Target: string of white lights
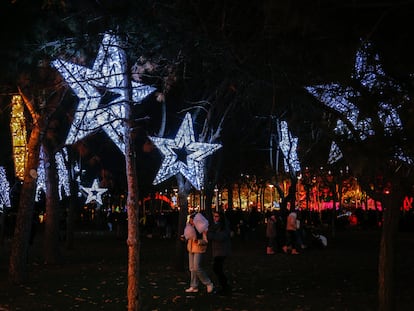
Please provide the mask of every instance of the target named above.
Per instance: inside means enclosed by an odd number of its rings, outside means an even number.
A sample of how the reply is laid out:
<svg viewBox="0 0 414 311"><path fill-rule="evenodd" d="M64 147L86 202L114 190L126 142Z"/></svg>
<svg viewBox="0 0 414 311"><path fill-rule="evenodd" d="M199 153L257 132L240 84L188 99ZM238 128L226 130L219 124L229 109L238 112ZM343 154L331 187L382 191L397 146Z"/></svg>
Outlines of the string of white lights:
<svg viewBox="0 0 414 311"><path fill-rule="evenodd" d="M6 207L11 207L10 196L10 185L8 181L6 176L6 172L4 167L0 167L0 212L3 212L5 206Z"/></svg>

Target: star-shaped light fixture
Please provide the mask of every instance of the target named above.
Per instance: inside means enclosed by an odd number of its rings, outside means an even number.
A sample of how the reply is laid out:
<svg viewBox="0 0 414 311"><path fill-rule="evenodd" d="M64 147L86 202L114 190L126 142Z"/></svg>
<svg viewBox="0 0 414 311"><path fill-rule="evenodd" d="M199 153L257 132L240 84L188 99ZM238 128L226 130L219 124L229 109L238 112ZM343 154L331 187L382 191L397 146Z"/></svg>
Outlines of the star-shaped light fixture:
<svg viewBox="0 0 414 311"><path fill-rule="evenodd" d="M72 144L93 133L102 128L106 133L114 142L124 155L125 153L124 130L125 128L125 105L129 104L131 98L133 103L139 103L156 89L131 80L131 97L129 93L127 62L127 58L124 50L120 48L120 41L118 37L110 34L105 34L92 69L86 67L60 60L56 60L52 62L52 66L58 70L79 99L79 103L74 116L74 120L70 129L66 140L66 144Z"/></svg>
<svg viewBox="0 0 414 311"><path fill-rule="evenodd" d="M205 158L213 153L217 150L222 147L221 144L216 144L197 142L195 140L193 125L190 113L187 113L174 139L171 139L155 137L150 136L151 141L158 147L164 158L160 168L153 182L154 185L158 184L175 175L181 173L196 189L200 190L204 182L204 178Z"/></svg>
<svg viewBox="0 0 414 311"><path fill-rule="evenodd" d="M103 204L102 199L102 194L106 192L107 190L107 188L100 188L97 179L95 179L91 187L90 188L81 186L81 189L86 192L87 196L87 198L85 202L85 204L95 201L101 205Z"/></svg>
<svg viewBox="0 0 414 311"><path fill-rule="evenodd" d="M376 135L372 125L372 118L359 119L359 108L352 102L362 95L358 91L351 87L344 87L338 84L332 83L330 84L305 87L308 92L318 99L325 105L343 115L352 127L352 130L359 134L359 139L364 140L369 136ZM385 88L392 89L401 94L402 90L400 86L386 76L379 60L378 54L372 54L370 43L364 43L356 53L353 78L356 81L369 92L376 92L382 95ZM403 128L398 112L399 107L395 107L387 102L379 101L377 115L384 128L385 135L392 135ZM338 135L344 135L349 139L354 138L348 124L339 119L334 132ZM337 145L334 141L332 144L328 162L331 164L342 158L342 153ZM396 146L395 157L410 164L414 162L412 159L404 154L400 147Z"/></svg>
<svg viewBox="0 0 414 311"><path fill-rule="evenodd" d="M298 160L297 150L298 138L293 136L289 130L288 125L286 121L281 121L280 124L281 139L280 140L279 145L284 157L284 162L285 172L289 172L291 167L295 172L299 172L301 170L300 165L299 158Z"/></svg>

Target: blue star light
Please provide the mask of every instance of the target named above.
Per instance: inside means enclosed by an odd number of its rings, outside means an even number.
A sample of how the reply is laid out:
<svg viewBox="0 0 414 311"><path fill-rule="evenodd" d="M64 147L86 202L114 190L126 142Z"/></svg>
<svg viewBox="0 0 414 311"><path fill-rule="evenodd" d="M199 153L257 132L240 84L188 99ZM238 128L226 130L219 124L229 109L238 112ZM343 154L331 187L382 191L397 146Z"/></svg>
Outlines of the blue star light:
<svg viewBox="0 0 414 311"><path fill-rule="evenodd" d="M107 190L107 188L100 188L97 179L95 179L91 187L90 188L81 186L81 189L86 192L87 196L87 198L85 202L85 204L95 201L101 205L103 204L102 199L102 194L106 192Z"/></svg>
<svg viewBox="0 0 414 311"><path fill-rule="evenodd" d="M124 50L120 48L120 41L118 37L110 34L105 34L92 69L58 59L52 62L52 66L56 68L60 73L79 99L79 103L74 116L74 120L70 129L66 140L66 144L72 144L78 141L102 128L124 155L125 153L124 131L125 127L125 105L129 104L130 97L134 103L139 103L156 89L131 80L132 93L129 97L129 89L127 71L127 58ZM108 96L109 102L105 103L102 101Z"/></svg>
<svg viewBox="0 0 414 311"><path fill-rule="evenodd" d="M154 185L158 184L175 175L180 173L198 190L200 190L204 182L204 178L205 158L213 153L217 150L222 147L221 144L216 144L197 142L195 140L193 125L190 113L187 113L174 139L171 139L155 137L150 136L151 141L158 147L164 158L160 168L153 182Z"/></svg>

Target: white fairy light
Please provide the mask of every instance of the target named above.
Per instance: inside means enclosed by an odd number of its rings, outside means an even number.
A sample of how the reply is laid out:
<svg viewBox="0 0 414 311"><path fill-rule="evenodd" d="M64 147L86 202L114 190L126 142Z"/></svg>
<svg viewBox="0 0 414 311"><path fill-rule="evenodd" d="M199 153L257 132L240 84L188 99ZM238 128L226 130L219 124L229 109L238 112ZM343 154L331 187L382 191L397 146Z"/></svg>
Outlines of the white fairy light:
<svg viewBox="0 0 414 311"><path fill-rule="evenodd" d="M280 121L280 128L281 136L280 140L279 145L284 157L284 161L285 171L288 172L292 169L296 172L298 172L301 170L300 163L298 158L297 151L298 138L293 136L289 130L288 125L286 121Z"/></svg>
<svg viewBox="0 0 414 311"><path fill-rule="evenodd" d="M62 190L66 196L70 196L70 186L68 170L65 163L66 162L68 161L68 157L66 148L64 148L61 152L57 152L55 156L56 164L58 173L59 181L59 197L61 201L63 199L63 195Z"/></svg>
<svg viewBox="0 0 414 311"><path fill-rule="evenodd" d="M8 181L6 176L6 172L4 167L0 167L0 188L1 186L0 193L0 212L3 212L5 206L6 207L11 207L10 196L10 185Z"/></svg>
<svg viewBox="0 0 414 311"><path fill-rule="evenodd" d="M174 139L171 139L155 137L150 136L151 141L158 147L164 158L160 168L153 182L154 185L158 184L175 175L181 173L198 191L202 188L204 181L205 158L223 146L220 144L216 144L196 142L190 113L187 113ZM181 160L180 155L184 156Z"/></svg>
<svg viewBox="0 0 414 311"><path fill-rule="evenodd" d="M43 146L41 146L39 156L39 164L37 170L36 190L36 192L35 201L38 202L41 198L40 196L41 192L46 192L46 188L45 169L45 163L44 159L45 157L44 153Z"/></svg>
<svg viewBox="0 0 414 311"><path fill-rule="evenodd" d="M320 100L326 106L342 114L346 119L346 120L352 124L354 130L358 131L360 140L365 140L367 137L375 134L372 128L372 122L371 118L367 118L360 120L358 119L359 113L358 107L351 102L361 95L350 87L344 87L334 83L326 85L321 85L306 87L305 88L308 92ZM349 138L352 138L352 133L348 126L341 120L338 120L334 130L337 135L343 135Z"/></svg>
<svg viewBox="0 0 414 311"><path fill-rule="evenodd" d="M118 37L105 33L92 69L60 60L56 60L51 63L60 73L79 99L79 103L74 116L74 120L67 137L66 144L72 144L97 131L102 128L124 155L125 151L124 131L125 127L125 105L129 104L131 97L133 103L139 103L156 89L131 80L131 85L132 93L130 98L127 71L127 58L124 50L120 48L120 41ZM109 95L111 99L108 103L101 102L105 95Z"/></svg>
<svg viewBox="0 0 414 311"><path fill-rule="evenodd" d="M109 189L105 188L101 188L100 189L99 184L97 179L95 179L91 187L86 187L80 186L81 189L87 194L87 198L85 202L85 204L95 201L101 205L103 205L102 196L102 194L106 192Z"/></svg>
<svg viewBox="0 0 414 311"><path fill-rule="evenodd" d="M62 153L58 151L55 155L56 166L58 177L58 187L59 199L62 200L63 196L62 189L66 196L70 195L69 177L67 168L65 162L65 158L67 162L67 153L66 149L63 149ZM41 191L46 192L45 166L44 158L45 158L43 147L41 147L39 157L39 165L37 171L37 177L36 192L35 201L37 202L41 199L40 196Z"/></svg>
<svg viewBox="0 0 414 311"><path fill-rule="evenodd" d="M358 133L359 139L364 140L369 136L376 135L372 125L373 121L370 117L359 120L359 110L357 106L352 104L362 95L351 87L344 87L338 84L332 83L330 84L305 87L306 90L325 105L334 110L342 114L352 126L352 132L349 128L342 120L337 120L337 125L334 130L336 134L345 136L349 139L353 138L353 131ZM387 88L402 93L401 87L393 81L387 77L381 65L378 54L372 54L370 43L364 43L361 48L357 51L355 59L354 71L352 78L357 81L370 92L382 95L384 94L383 90ZM398 108L388 103L381 101L378 105L377 115L384 128L385 135L390 136L403 129L403 125L398 113ZM339 147L333 143L329 157L330 161L339 160L342 156L338 156ZM397 149L394 157L411 164L412 159L405 155L401 148ZM407 95L403 97L409 99Z"/></svg>
<svg viewBox="0 0 414 311"><path fill-rule="evenodd" d="M343 156L342 152L338 146L335 141L332 141L328 159L328 164L331 164L335 163L342 158L343 158Z"/></svg>

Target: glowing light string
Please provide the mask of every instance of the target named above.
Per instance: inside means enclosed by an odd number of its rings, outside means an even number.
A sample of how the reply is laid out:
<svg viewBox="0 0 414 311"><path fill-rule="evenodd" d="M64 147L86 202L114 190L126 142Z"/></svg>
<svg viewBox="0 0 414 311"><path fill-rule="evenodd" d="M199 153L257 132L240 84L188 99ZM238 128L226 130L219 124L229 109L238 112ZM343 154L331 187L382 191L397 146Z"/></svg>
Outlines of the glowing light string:
<svg viewBox="0 0 414 311"><path fill-rule="evenodd" d="M151 141L158 147L163 156L163 161L159 170L153 182L154 185L158 184L175 175L181 173L196 189L200 190L203 185L204 181L205 158L223 146L220 144L216 144L196 142L190 113L187 113L174 139L161 138L150 136Z"/></svg>
<svg viewBox="0 0 414 311"><path fill-rule="evenodd" d="M1 186L0 193L0 212L3 212L5 206L6 207L11 207L10 196L10 185L8 181L6 176L6 172L4 167L0 167L0 188Z"/></svg>
<svg viewBox="0 0 414 311"><path fill-rule="evenodd" d="M352 103L362 95L352 87L345 87L334 83L329 84L305 87L306 90L325 105L330 108L342 114L349 123L338 120L334 130L337 135L341 135L350 139L354 138L349 126L359 135L359 139L364 140L369 136L375 135L371 118L359 119L359 108ZM384 94L383 90L387 88L402 93L401 87L392 80L387 77L381 65L378 54L372 54L372 47L370 43L364 43L356 53L354 71L352 78L371 93L375 92L381 95ZM388 102L379 101L377 115L384 128L384 133L389 136L403 129L402 122L398 113L399 106L395 107ZM333 142L331 148L328 163L332 164L342 158L342 154L335 142ZM412 165L413 161L410 157L405 155L401 147L395 146L395 157ZM409 96L404 96L406 100Z"/></svg>
<svg viewBox="0 0 414 311"><path fill-rule="evenodd" d="M85 202L85 204L91 203L91 202L95 201L101 205L103 204L102 198L102 194L106 192L107 190L107 188L101 188L100 189L99 184L97 179L95 179L91 187L85 187L81 186L81 189L87 194L87 198Z"/></svg>
<svg viewBox="0 0 414 311"><path fill-rule="evenodd" d="M15 168L15 173L16 177L23 181L24 177L24 173L26 161L27 152L26 129L25 121L23 100L20 95L14 95L12 98L11 108L12 106L10 126L12 136L13 152L13 156Z"/></svg>
<svg viewBox="0 0 414 311"><path fill-rule="evenodd" d="M279 145L284 157L284 163L285 171L288 172L292 169L296 172L298 172L301 170L300 163L298 158L297 151L298 138L293 136L289 130L288 125L286 121L280 121L280 130L281 136L280 140Z"/></svg>
<svg viewBox="0 0 414 311"><path fill-rule="evenodd" d="M342 152L339 147L336 143L335 141L332 141L330 150L328 160L328 164L332 164L335 163L340 160L343 156Z"/></svg>
<svg viewBox="0 0 414 311"><path fill-rule="evenodd" d="M69 176L68 171L66 167L65 160L67 161L67 150L63 148L62 152L58 152L55 154L55 158L57 169L58 178L59 186L58 184L59 194L59 199L62 200L63 198L63 192L66 196L70 196ZM46 193L45 172L45 163L44 159L45 157L43 147L41 147L39 158L39 165L37 171L37 184L35 201L39 202L40 198L40 194L42 190Z"/></svg>
<svg viewBox="0 0 414 311"><path fill-rule="evenodd" d="M56 68L60 73L79 99L79 103L74 116L74 120L70 129L66 140L66 144L72 144L95 132L102 128L120 150L125 154L124 129L125 129L125 105L129 104L130 100L135 103L139 103L156 89L131 80L132 93L129 97L129 89L127 71L127 58L124 50L120 48L120 42L119 37L105 33L92 69L86 67L60 60L56 60L52 62L52 66ZM106 98L109 98L107 103L104 102Z"/></svg>

